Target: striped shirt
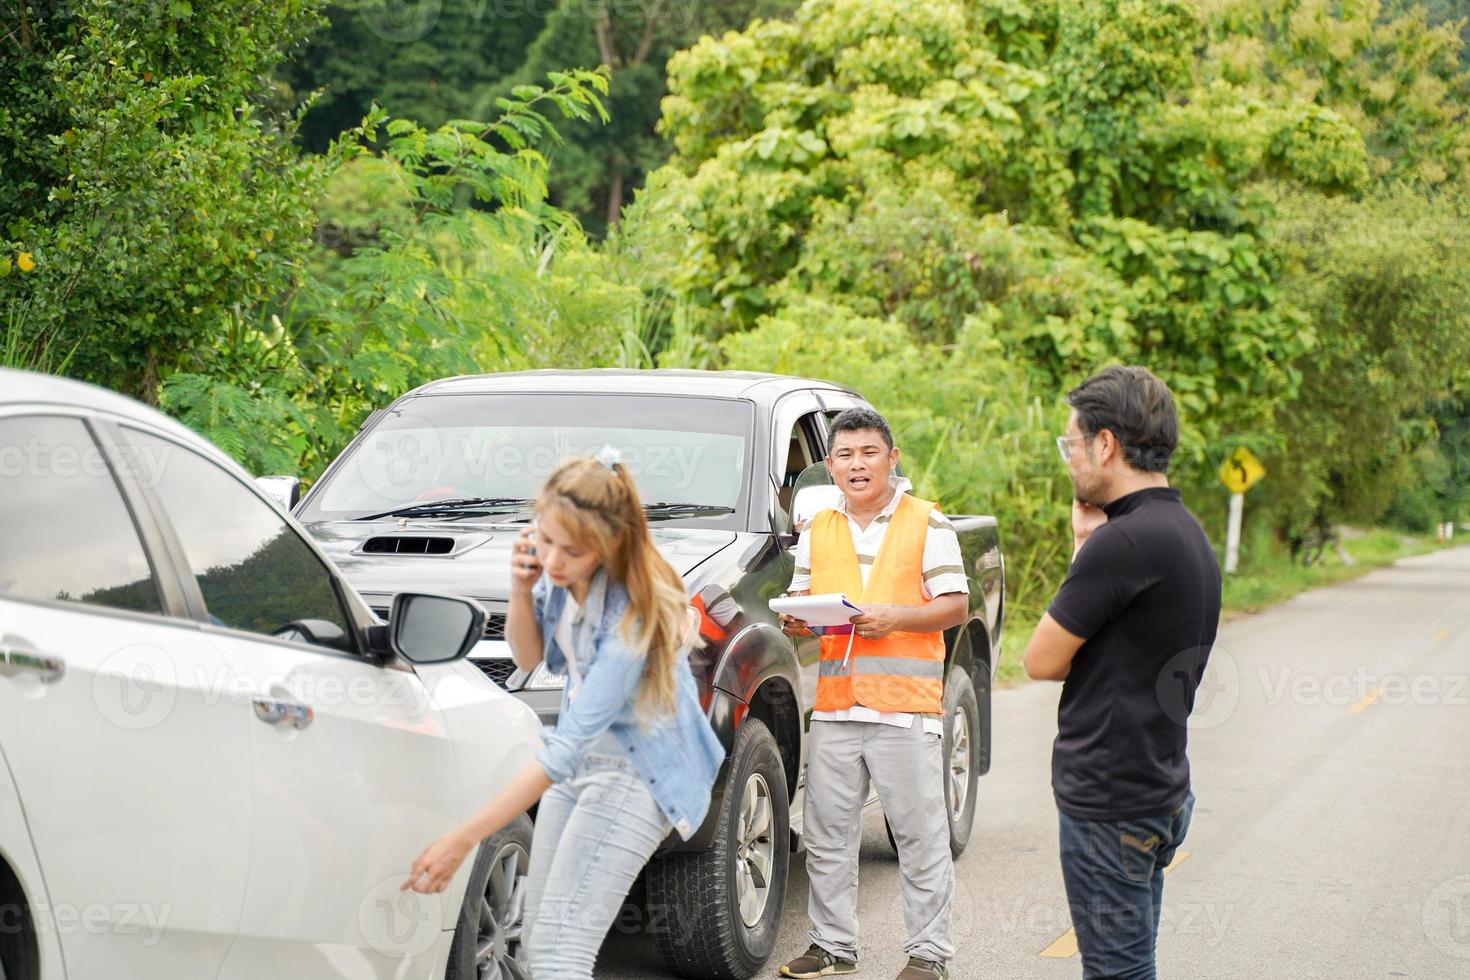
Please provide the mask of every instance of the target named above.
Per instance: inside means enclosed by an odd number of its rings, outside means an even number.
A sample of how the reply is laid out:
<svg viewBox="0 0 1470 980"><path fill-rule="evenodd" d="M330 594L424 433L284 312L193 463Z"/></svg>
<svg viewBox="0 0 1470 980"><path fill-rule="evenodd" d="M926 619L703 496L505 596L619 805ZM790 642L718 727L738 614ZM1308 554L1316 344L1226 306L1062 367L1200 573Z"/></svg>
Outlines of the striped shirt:
<svg viewBox="0 0 1470 980"><path fill-rule="evenodd" d="M936 507L930 514L921 568L923 575L922 591L926 599L953 593L968 594L969 588L957 534L948 519ZM888 526L904 494L911 492L913 483L905 478L898 478L893 498L864 530L851 516L848 520L865 587ZM812 720L855 721L871 721L907 728L912 726L914 715L906 713L880 712L858 705L845 710L813 713ZM800 534L795 553L795 568L789 591L793 593L808 592L811 586L810 521ZM942 733L942 723L937 716L925 716L924 729L932 733ZM846 507L843 499L835 509L845 514Z"/></svg>
<svg viewBox="0 0 1470 980"><path fill-rule="evenodd" d="M923 593L927 599L950 593L968 593L969 589L958 539L952 524L936 507L930 514L922 563L923 577ZM852 517L848 519L865 587L890 521L904 494L911 491L912 483L905 478L899 478L893 498L864 530ZM810 522L801 532L795 551L795 569L789 592L809 592L811 571L810 548ZM845 514L845 500L834 509Z"/></svg>

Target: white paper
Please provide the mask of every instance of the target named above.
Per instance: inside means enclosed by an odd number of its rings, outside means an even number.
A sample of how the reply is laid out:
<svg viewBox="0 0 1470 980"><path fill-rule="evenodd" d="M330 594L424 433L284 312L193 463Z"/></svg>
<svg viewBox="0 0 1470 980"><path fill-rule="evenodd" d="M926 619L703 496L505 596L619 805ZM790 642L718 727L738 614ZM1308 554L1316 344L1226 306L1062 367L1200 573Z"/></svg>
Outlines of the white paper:
<svg viewBox="0 0 1470 980"><path fill-rule="evenodd" d="M853 617L864 611L840 593L802 596L781 597L770 600L769 607L779 614L784 614L805 622L810 626L819 627L847 626Z"/></svg>

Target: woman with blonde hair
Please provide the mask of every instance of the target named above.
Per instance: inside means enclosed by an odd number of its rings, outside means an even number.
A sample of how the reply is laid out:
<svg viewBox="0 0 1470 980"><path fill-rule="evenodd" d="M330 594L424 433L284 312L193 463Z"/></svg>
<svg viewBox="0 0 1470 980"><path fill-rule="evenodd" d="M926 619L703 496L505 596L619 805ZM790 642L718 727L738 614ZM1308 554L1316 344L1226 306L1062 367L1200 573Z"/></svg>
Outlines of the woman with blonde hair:
<svg viewBox="0 0 1470 980"><path fill-rule="evenodd" d="M517 667L528 672L544 661L550 672L567 675L558 723L544 733L540 755L467 822L431 844L414 863L404 890L442 892L472 850L540 799L528 873L524 938L533 980L589 980L598 950L637 874L672 829L687 840L702 823L724 750L701 710L687 659L689 641L696 639L682 580L655 548L634 482L609 448L597 456L566 462L550 476L535 507L536 522L517 538L512 561L512 590L506 632Z"/></svg>

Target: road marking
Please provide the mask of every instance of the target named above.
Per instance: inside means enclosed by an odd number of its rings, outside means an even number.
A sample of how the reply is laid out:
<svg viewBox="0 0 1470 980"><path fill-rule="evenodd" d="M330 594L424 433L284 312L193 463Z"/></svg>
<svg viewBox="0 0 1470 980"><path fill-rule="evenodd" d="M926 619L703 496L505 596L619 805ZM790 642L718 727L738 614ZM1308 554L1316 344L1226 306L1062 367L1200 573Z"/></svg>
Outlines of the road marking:
<svg viewBox="0 0 1470 980"><path fill-rule="evenodd" d="M1039 955L1046 958L1070 958L1078 953L1078 946L1076 934L1074 929L1070 929L1045 949L1041 951ZM1176 852L1170 864L1163 869L1166 876L1191 856L1191 852L1181 849Z"/></svg>
<svg viewBox="0 0 1470 980"><path fill-rule="evenodd" d="M1360 714L1364 711L1384 693L1382 687L1376 687L1371 690L1358 702L1348 708L1348 712L1355 715Z"/></svg>
<svg viewBox="0 0 1470 980"><path fill-rule="evenodd" d="M1039 956L1047 958L1070 958L1078 953L1078 945L1075 930L1069 929L1066 933L1041 952Z"/></svg>

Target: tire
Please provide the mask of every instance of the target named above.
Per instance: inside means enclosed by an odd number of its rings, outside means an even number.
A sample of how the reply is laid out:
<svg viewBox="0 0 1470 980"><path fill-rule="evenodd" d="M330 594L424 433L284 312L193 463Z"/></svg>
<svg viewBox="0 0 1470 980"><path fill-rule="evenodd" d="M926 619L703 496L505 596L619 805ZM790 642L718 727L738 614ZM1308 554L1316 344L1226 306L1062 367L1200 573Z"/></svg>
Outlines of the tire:
<svg viewBox="0 0 1470 980"><path fill-rule="evenodd" d="M40 953L38 938L40 934L33 911L17 877L4 859L0 857L0 910L7 910L9 914L0 917L0 980L37 980L41 976Z"/></svg>
<svg viewBox="0 0 1470 980"><path fill-rule="evenodd" d="M975 689L968 672L962 668L951 671L945 687L944 704L945 731L943 738L943 754L945 766L945 799L949 825L952 857L959 858L970 842L975 818L982 746L980 709Z"/></svg>
<svg viewBox="0 0 1470 980"><path fill-rule="evenodd" d="M945 776L945 803L949 826L951 851L954 858L961 856L971 839L977 804L981 734L978 700L971 679L964 669L956 669L951 672L945 686L944 701L943 769ZM890 847L897 853L896 842L885 815L885 830Z"/></svg>
<svg viewBox="0 0 1470 980"><path fill-rule="evenodd" d="M525 914L524 897L534 825L524 814L500 832L483 842L479 847L451 946L446 980L529 980L530 974L521 937Z"/></svg>
<svg viewBox="0 0 1470 980"><path fill-rule="evenodd" d="M728 769L728 782L720 807L716 837L710 849L701 853L667 855L650 863L646 876L650 911L661 916L665 926L656 931L660 953L668 966L681 976L703 980L745 980L763 970L775 947L787 883L789 854L789 804L783 763L775 740L762 720L747 717L740 727ZM757 886L764 879L764 892Z"/></svg>

